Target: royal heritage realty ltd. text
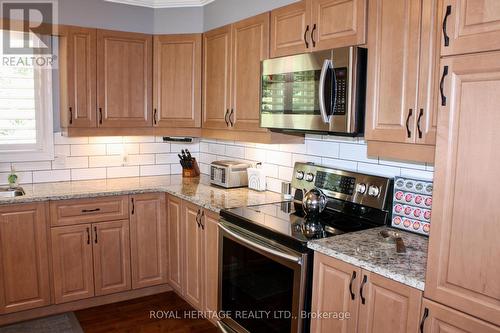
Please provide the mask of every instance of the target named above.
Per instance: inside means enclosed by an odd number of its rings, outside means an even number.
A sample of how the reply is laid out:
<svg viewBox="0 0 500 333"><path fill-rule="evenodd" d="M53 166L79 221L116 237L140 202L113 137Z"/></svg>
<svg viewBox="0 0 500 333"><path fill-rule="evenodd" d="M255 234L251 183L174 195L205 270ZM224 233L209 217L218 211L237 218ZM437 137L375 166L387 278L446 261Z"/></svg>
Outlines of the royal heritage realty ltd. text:
<svg viewBox="0 0 500 333"><path fill-rule="evenodd" d="M328 319L347 320L351 318L350 312L313 312L303 311L297 314L287 311L278 310L272 311L258 310L254 311L198 311L194 310L182 311L173 311L153 310L149 312L149 319L212 319L216 318L218 319L231 318L236 320L239 319Z"/></svg>

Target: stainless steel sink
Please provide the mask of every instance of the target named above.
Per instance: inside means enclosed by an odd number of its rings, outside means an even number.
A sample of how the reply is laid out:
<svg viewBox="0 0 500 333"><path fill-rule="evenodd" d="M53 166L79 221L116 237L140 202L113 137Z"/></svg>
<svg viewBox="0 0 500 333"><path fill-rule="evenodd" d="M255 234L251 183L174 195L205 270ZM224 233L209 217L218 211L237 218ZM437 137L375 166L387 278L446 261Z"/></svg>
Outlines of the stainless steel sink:
<svg viewBox="0 0 500 333"><path fill-rule="evenodd" d="M12 188L7 187L3 187L1 188L0 189L0 198L9 198L21 196L25 195L25 194L24 190L20 187Z"/></svg>

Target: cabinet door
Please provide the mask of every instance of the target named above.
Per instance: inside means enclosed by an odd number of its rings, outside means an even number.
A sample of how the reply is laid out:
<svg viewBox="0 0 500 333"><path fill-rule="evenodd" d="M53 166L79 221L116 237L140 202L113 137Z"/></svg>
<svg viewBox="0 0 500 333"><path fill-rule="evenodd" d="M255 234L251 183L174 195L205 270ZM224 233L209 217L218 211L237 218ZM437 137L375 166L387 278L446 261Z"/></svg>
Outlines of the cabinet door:
<svg viewBox="0 0 500 333"><path fill-rule="evenodd" d="M403 0L399 1L385 0L372 0L369 5L368 60L368 72L367 99L365 135L367 140L395 142L403 143L408 142L415 142L416 97L418 74L420 26L421 14L421 0Z"/></svg>
<svg viewBox="0 0 500 333"><path fill-rule="evenodd" d="M438 13L439 5L437 0L422 0L422 7L421 39L420 44L419 76L417 108L415 118L417 125L415 136L417 144L430 145L435 146L436 137L438 108L439 78L439 63L440 59L439 50L439 45L440 31L438 23Z"/></svg>
<svg viewBox="0 0 500 333"><path fill-rule="evenodd" d="M127 128L146 127L152 126L152 36L143 34L102 30L97 30L97 64L98 118L99 127L119 128L123 127Z"/></svg>
<svg viewBox="0 0 500 333"><path fill-rule="evenodd" d="M64 85L61 90L67 92L67 110L61 110L61 112L68 112L67 119L68 119L67 126L77 128L94 128L97 126L96 115L96 30L92 29L76 27L70 27L67 29L66 44L66 78L60 83Z"/></svg>
<svg viewBox="0 0 500 333"><path fill-rule="evenodd" d="M92 247L91 224L83 225L60 227L52 228L51 232L53 275L55 302L57 304L88 298L94 296L94 279L93 268Z"/></svg>
<svg viewBox="0 0 500 333"><path fill-rule="evenodd" d="M171 287L182 295L183 260L183 245L181 237L182 215L182 200L174 196L168 195L167 198L167 214L168 256L168 282Z"/></svg>
<svg viewBox="0 0 500 333"><path fill-rule="evenodd" d="M314 39L313 46L315 50L322 50L348 46L365 44L366 40L367 0L310 0L312 20L311 21L313 33L312 38Z"/></svg>
<svg viewBox="0 0 500 333"><path fill-rule="evenodd" d="M203 218L202 222L203 226L204 247L203 252L203 263L204 267L203 272L204 276L203 277L204 284L203 289L203 305L203 311L210 313L215 313L218 309L218 283L219 271L218 267L219 255L219 244L218 225L219 215L208 210L204 210Z"/></svg>
<svg viewBox="0 0 500 333"><path fill-rule="evenodd" d="M94 263L95 293L96 296L106 295L131 289L130 256L129 227L129 220L123 220L121 221L104 222L92 225L94 234L93 241L93 257Z"/></svg>
<svg viewBox="0 0 500 333"><path fill-rule="evenodd" d="M0 207L0 314L4 314L19 311L50 305L49 267L48 258L47 221L44 204L27 204L25 205L9 205Z"/></svg>
<svg viewBox="0 0 500 333"><path fill-rule="evenodd" d="M233 41L233 63L232 108L229 118L235 129L257 131L266 129L260 129L260 98L261 76L261 62L269 57L269 12L234 24L232 33Z"/></svg>
<svg viewBox="0 0 500 333"><path fill-rule="evenodd" d="M443 82L446 106L439 107L439 115L435 170L435 186L433 208L433 228L430 237L425 293L426 297L500 326L500 284L498 280L500 273L500 243L497 238L500 233L500 207L498 203L500 199L498 170L500 170L500 150L497 143L500 114L497 109L500 103L500 52L449 58L442 59L441 74L447 65L448 73Z"/></svg>
<svg viewBox="0 0 500 333"><path fill-rule="evenodd" d="M500 333L500 327L489 324L478 319L429 300L424 298L422 305L422 324L423 324L421 332L430 333L474 333L478 332L485 333Z"/></svg>
<svg viewBox="0 0 500 333"><path fill-rule="evenodd" d="M358 332L363 333L383 333L387 332L396 333L417 332L419 324L420 315L420 307L422 300L422 292L416 289L406 286L373 273L362 270L363 277L361 284Z"/></svg>
<svg viewBox="0 0 500 333"><path fill-rule="evenodd" d="M131 197L131 212L130 216L131 232L132 286L134 289L167 283L167 222L165 214L165 195L161 193L159 194L150 194L136 195Z"/></svg>
<svg viewBox="0 0 500 333"><path fill-rule="evenodd" d="M312 48L311 39L311 31L312 27L309 25L310 17L308 16L306 0L280 8L271 11L271 48L270 52L272 58L302 53L306 52Z"/></svg>
<svg viewBox="0 0 500 333"><path fill-rule="evenodd" d="M185 299L196 309L201 309L202 305L202 281L203 277L202 270L202 257L203 235L202 230L198 222L201 215L202 210L199 206L183 201L182 204L182 237L184 256L184 268L182 288Z"/></svg>
<svg viewBox="0 0 500 333"><path fill-rule="evenodd" d="M442 0L441 20L440 23L444 29L441 35L441 55L453 55L495 50L500 50L500 2L497 0ZM449 37L446 40L445 36Z"/></svg>
<svg viewBox="0 0 500 333"><path fill-rule="evenodd" d="M155 127L186 128L201 127L201 84L202 38L200 34L184 35L158 35L154 37L154 75L153 100L154 108L153 121Z"/></svg>
<svg viewBox="0 0 500 333"><path fill-rule="evenodd" d="M346 320L332 319L324 319L316 318L311 320L311 333L331 332L346 333L352 333L356 332L356 328L358 316L359 292L359 288L361 276L361 269L346 263L324 255L319 253L315 253L314 260L313 286L312 307L312 313L346 312L350 313L350 319Z"/></svg>
<svg viewBox="0 0 500 333"><path fill-rule="evenodd" d="M230 84L231 76L231 26L228 25L211 31L204 34L204 39L203 46L204 50L203 61L203 122L202 127L212 129L227 129L229 126L228 116L229 116L231 100Z"/></svg>

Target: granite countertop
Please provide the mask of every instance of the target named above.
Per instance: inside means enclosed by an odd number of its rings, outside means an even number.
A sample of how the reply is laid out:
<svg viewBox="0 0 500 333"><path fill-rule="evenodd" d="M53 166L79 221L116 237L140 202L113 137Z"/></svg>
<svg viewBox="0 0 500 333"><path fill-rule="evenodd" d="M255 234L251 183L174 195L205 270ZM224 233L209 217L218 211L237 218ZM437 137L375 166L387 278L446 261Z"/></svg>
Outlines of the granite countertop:
<svg viewBox="0 0 500 333"><path fill-rule="evenodd" d="M381 230L387 229L396 230L388 227L381 227L371 229L308 242L308 247L316 251L359 267L369 271L423 291L425 286L425 278L427 258L428 238L419 235L397 230L400 234L406 246L407 251L403 254L397 254L395 243L391 243L385 242L379 234Z"/></svg>
<svg viewBox="0 0 500 333"><path fill-rule="evenodd" d="M36 184L22 185L27 195L13 198L0 198L0 204L8 204L38 202L43 201L99 197L104 196L134 194L158 192L165 192L176 196L218 213L222 209L279 202L284 200L281 194L268 191L262 192L253 191L247 188L226 189L210 185L208 176L197 178L188 179L178 175L171 176L143 177L98 180L64 182L45 184Z"/></svg>

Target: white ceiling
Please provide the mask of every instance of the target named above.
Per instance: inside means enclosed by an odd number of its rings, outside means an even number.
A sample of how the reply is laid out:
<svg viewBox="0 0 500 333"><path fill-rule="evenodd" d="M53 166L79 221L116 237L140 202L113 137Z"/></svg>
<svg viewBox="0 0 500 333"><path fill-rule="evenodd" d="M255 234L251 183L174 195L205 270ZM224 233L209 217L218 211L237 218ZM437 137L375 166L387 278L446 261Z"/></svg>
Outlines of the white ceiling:
<svg viewBox="0 0 500 333"><path fill-rule="evenodd" d="M198 7L203 6L214 1L215 0L105 0L105 1L125 4L145 7L154 8L165 8L186 7Z"/></svg>

